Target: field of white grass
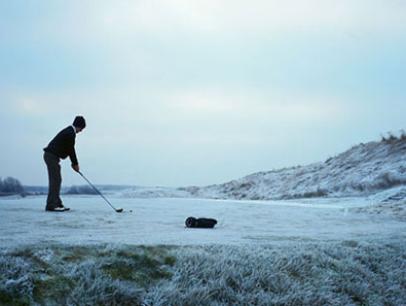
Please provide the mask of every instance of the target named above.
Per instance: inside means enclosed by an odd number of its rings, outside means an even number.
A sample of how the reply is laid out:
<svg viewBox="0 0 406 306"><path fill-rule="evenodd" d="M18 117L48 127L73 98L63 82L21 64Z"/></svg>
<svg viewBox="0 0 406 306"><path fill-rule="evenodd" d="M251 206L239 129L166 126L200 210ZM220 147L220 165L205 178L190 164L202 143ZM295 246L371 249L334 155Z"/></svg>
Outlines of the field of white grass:
<svg viewBox="0 0 406 306"><path fill-rule="evenodd" d="M0 305L266 305L403 305L406 298L406 223L392 214L370 213L375 203L367 198L315 199L283 201L251 201L161 198L139 199L111 196L112 204L125 209L121 214L115 212L98 196L70 196L64 198L65 204L73 210L66 213L50 213L44 211L45 196L36 197L0 199ZM216 218L220 223L213 229L186 229L183 222L188 216Z"/></svg>
<svg viewBox="0 0 406 306"><path fill-rule="evenodd" d="M406 248L404 243L359 243L355 241L344 241L340 243L297 244L293 246L258 245L232 246L217 245L207 246L114 246L108 245L86 246L47 245L16 248L0 253L0 302L4 305L229 305L403 305L406 298Z"/></svg>
<svg viewBox="0 0 406 306"><path fill-rule="evenodd" d="M4 248L27 244L56 243L76 244L111 243L123 244L150 245L164 244L169 245L236 244L285 244L308 241L312 242L354 240L372 241L394 239L402 239L406 237L406 223L389 215L358 213L353 211L375 207L371 201L365 198L361 198L276 201L254 201L160 198L139 199L110 197L112 204L125 210L122 214L117 213L112 209L98 196L70 196L64 198L66 206L70 207L71 211L63 213L52 213L44 211L45 196L17 199L0 199L0 243ZM184 221L188 216L217 218L218 224L213 230L185 229Z"/></svg>

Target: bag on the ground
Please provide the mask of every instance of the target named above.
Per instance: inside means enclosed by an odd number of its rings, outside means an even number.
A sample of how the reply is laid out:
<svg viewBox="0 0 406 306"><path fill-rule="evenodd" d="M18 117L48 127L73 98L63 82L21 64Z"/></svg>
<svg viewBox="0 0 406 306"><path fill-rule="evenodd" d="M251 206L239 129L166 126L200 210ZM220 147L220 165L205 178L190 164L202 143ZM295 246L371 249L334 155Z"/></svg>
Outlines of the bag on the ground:
<svg viewBox="0 0 406 306"><path fill-rule="evenodd" d="M200 218L188 217L185 222L186 227L191 228L212 228L217 224L217 220L210 218Z"/></svg>

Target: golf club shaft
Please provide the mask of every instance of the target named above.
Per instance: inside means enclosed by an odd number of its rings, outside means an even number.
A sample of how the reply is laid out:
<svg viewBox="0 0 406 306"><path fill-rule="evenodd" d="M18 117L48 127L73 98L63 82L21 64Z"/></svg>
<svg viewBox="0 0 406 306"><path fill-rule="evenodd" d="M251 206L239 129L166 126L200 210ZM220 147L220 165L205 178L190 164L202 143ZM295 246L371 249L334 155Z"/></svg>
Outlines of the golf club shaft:
<svg viewBox="0 0 406 306"><path fill-rule="evenodd" d="M80 171L78 172L87 182L101 197L116 211L118 210L107 200L107 198L90 182Z"/></svg>

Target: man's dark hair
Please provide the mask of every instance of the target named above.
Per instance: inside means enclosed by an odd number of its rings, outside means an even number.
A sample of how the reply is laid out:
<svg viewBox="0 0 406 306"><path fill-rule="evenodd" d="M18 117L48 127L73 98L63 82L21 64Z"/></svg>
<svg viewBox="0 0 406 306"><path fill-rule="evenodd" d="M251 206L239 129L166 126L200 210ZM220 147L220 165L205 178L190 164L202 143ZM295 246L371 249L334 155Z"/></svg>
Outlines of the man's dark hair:
<svg viewBox="0 0 406 306"><path fill-rule="evenodd" d="M76 116L73 123L73 126L84 129L86 126L86 122L83 116Z"/></svg>

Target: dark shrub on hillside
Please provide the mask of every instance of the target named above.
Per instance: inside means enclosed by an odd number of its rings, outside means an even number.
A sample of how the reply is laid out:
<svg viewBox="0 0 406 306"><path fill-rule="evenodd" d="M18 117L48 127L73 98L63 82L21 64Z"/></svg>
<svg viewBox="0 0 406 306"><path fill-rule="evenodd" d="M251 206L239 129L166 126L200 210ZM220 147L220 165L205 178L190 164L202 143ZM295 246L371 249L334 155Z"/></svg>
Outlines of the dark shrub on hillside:
<svg viewBox="0 0 406 306"><path fill-rule="evenodd" d="M403 179L399 177L395 174L390 172L384 172L386 173L382 173L378 176L376 178L374 182L374 187L377 189L385 189L397 186L402 184L405 183L404 179Z"/></svg>

